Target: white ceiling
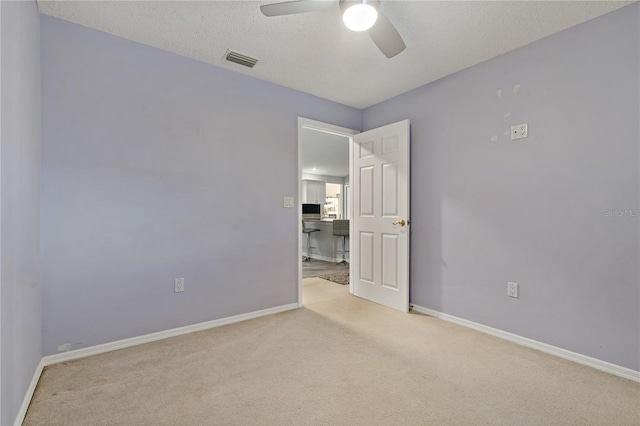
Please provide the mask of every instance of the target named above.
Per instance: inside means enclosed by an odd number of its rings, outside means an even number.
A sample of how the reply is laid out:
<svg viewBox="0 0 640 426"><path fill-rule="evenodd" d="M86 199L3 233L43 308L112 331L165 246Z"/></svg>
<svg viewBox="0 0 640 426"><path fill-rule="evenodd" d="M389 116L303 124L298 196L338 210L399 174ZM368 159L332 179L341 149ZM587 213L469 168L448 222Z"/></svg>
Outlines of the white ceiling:
<svg viewBox="0 0 640 426"><path fill-rule="evenodd" d="M357 108L366 107L608 12L632 2L601 1L408 1L382 0L380 8L398 29L408 48L396 57L388 59L378 50L366 33L351 32L342 24L339 9L295 15L267 18L260 13L259 5L275 1L72 1L38 0L39 9L43 13L272 82ZM261 60L252 70L223 60L228 48Z"/></svg>
<svg viewBox="0 0 640 426"><path fill-rule="evenodd" d="M301 145L301 153L302 173L329 176L344 177L349 175L349 138L306 128L302 128L300 137Z"/></svg>

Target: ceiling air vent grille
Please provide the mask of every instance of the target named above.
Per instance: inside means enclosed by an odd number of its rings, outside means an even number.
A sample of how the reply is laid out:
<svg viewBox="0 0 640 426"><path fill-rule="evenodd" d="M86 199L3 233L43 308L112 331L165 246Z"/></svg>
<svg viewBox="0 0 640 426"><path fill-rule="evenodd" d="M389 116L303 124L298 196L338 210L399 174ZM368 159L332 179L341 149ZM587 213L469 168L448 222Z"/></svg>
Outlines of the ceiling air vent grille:
<svg viewBox="0 0 640 426"><path fill-rule="evenodd" d="M226 60L232 62L251 68L255 66L259 59L253 58L230 50L226 53L225 58Z"/></svg>

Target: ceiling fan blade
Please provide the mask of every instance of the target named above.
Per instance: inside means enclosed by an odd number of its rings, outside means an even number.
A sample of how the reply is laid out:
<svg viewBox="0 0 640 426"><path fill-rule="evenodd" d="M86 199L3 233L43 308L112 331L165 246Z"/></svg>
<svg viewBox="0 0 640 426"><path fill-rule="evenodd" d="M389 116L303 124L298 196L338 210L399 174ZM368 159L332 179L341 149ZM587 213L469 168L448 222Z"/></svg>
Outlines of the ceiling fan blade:
<svg viewBox="0 0 640 426"><path fill-rule="evenodd" d="M394 26L385 15L378 10L378 19L372 28L368 30L368 32L371 38L377 46L387 58L392 58L404 50L406 46L400 35Z"/></svg>
<svg viewBox="0 0 640 426"><path fill-rule="evenodd" d="M340 0L300 0L296 1L292 1L268 4L260 6L260 9L263 14L268 17L312 12L321 11L334 8L338 6Z"/></svg>

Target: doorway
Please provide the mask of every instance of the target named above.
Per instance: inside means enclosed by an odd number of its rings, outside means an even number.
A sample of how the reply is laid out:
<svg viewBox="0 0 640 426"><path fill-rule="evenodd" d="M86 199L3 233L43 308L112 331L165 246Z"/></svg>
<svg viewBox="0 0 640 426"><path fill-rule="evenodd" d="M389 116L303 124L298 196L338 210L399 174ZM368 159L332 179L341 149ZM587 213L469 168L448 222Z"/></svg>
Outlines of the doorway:
<svg viewBox="0 0 640 426"><path fill-rule="evenodd" d="M410 188L410 120L404 120L360 133L352 130L298 117L298 197L299 203L303 199L302 186L302 148L301 137L305 131L311 130L348 138L349 152L348 166L350 179L348 204L350 209L346 216L350 218L348 235L358 237L349 239L349 252L354 254L348 268L349 293L403 312L409 311ZM302 307L302 257L301 238L303 227L301 207L298 211L299 224L298 241L299 276L298 285L298 306Z"/></svg>
<svg viewBox="0 0 640 426"><path fill-rule="evenodd" d="M311 262L334 261L334 251L328 248L328 241L333 248L333 238L331 220L350 217L350 213L345 210L352 205L350 193L345 192L345 187L350 185L349 179L351 175L352 153L352 136L360 132L354 130L300 117L298 121L298 232L298 306L302 306L303 255L306 251L306 234L303 234L302 223L303 218L301 204L308 202L321 204L321 219L313 225L322 230L314 234L324 233L320 242L324 251L320 250L312 258ZM339 144L339 140L343 140L346 150L342 151L342 155L346 154L348 157L342 166L329 166L331 154L327 149L316 151L310 155L304 156L305 142L309 137L326 140L325 149L331 144ZM314 165L308 158L324 159L325 163ZM347 250L351 250L351 241L347 238ZM331 192L327 198L327 186ZM313 196L320 191L321 197ZM351 283L348 290L353 293Z"/></svg>

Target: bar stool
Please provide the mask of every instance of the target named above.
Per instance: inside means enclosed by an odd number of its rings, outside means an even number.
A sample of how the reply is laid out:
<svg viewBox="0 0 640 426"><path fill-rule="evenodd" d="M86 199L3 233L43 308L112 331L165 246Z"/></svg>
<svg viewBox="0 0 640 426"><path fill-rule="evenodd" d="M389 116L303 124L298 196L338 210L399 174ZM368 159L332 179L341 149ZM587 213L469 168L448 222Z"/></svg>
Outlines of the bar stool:
<svg viewBox="0 0 640 426"><path fill-rule="evenodd" d="M319 232L322 230L318 228L307 228L304 220L302 220L302 232L306 234L307 234L307 253L306 257L303 257L303 261L311 261L311 256L310 258L312 248L316 248L311 246L310 237L313 232Z"/></svg>
<svg viewBox="0 0 640 426"><path fill-rule="evenodd" d="M349 220L342 220L334 219L333 222L333 236L342 236L342 260L337 264L347 264L345 255L349 252L346 248L346 238L349 237Z"/></svg>

